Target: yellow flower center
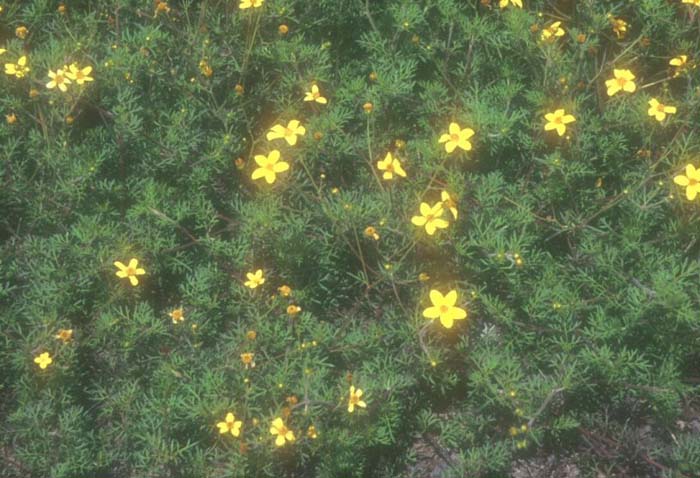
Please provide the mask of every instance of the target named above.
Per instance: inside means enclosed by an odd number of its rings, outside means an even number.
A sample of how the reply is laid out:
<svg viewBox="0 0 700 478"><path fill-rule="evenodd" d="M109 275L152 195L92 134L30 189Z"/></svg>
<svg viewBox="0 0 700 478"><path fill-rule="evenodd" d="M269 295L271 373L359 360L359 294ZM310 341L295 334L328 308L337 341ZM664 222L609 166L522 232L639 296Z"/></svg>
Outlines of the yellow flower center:
<svg viewBox="0 0 700 478"><path fill-rule="evenodd" d="M181 320L183 315L181 310L176 310L172 312L172 318L176 320Z"/></svg>
<svg viewBox="0 0 700 478"><path fill-rule="evenodd" d="M661 112L665 112L665 105L660 103L657 106L657 111Z"/></svg>
<svg viewBox="0 0 700 478"><path fill-rule="evenodd" d="M315 100L317 98L320 97L320 92L313 92L312 95Z"/></svg>
<svg viewBox="0 0 700 478"><path fill-rule="evenodd" d="M618 85L621 87L625 87L624 86L628 80L626 78L620 77L621 78L617 78Z"/></svg>
<svg viewBox="0 0 700 478"><path fill-rule="evenodd" d="M288 430L286 426L283 425L277 428L278 434L283 436L287 434Z"/></svg>
<svg viewBox="0 0 700 478"><path fill-rule="evenodd" d="M61 84L65 82L65 79L63 75L59 74L57 74L55 78L55 82L58 84Z"/></svg>
<svg viewBox="0 0 700 478"><path fill-rule="evenodd" d="M694 186L700 183L697 179L692 178L688 178L689 182L688 186Z"/></svg>
<svg viewBox="0 0 700 478"><path fill-rule="evenodd" d="M355 395L351 395L349 400L351 404L357 404L359 401L359 397Z"/></svg>
<svg viewBox="0 0 700 478"><path fill-rule="evenodd" d="M386 166L386 170L390 172L394 172L392 171L394 170L393 163L388 163Z"/></svg>
<svg viewBox="0 0 700 478"><path fill-rule="evenodd" d="M287 127L286 129L285 127L285 136L290 136L294 134L294 131L291 129Z"/></svg>
<svg viewBox="0 0 700 478"><path fill-rule="evenodd" d="M135 268L129 267L128 266L126 272L128 276L132 276L136 275L136 271Z"/></svg>
<svg viewBox="0 0 700 478"><path fill-rule="evenodd" d="M427 214L429 215L425 216L426 217L426 221L429 222L430 222L434 219L434 215L432 214Z"/></svg>
<svg viewBox="0 0 700 478"><path fill-rule="evenodd" d="M441 314L444 314L448 312L449 311L449 307L445 305L441 305L439 309Z"/></svg>
<svg viewBox="0 0 700 478"><path fill-rule="evenodd" d="M459 135L457 134L451 134L450 137L451 141L456 142L460 141L459 140Z"/></svg>
<svg viewBox="0 0 700 478"><path fill-rule="evenodd" d="M268 163L265 167L268 171L274 171L274 165L272 163ZM257 277L255 280L254 278L254 282L256 282L258 281Z"/></svg>
<svg viewBox="0 0 700 478"><path fill-rule="evenodd" d="M557 124L562 124L563 117L562 116L558 116L554 118L553 122Z"/></svg>

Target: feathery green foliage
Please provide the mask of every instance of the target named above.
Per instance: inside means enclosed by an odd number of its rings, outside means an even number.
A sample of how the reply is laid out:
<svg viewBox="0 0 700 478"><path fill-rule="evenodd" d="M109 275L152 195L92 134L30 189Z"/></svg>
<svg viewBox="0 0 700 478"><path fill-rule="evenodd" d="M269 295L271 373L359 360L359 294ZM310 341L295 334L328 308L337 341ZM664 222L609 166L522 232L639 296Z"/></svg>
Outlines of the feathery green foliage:
<svg viewBox="0 0 700 478"><path fill-rule="evenodd" d="M699 395L700 367L700 205L673 181L690 164L700 167L700 7L680 0L601 1L529 0L499 8L499 0L265 0L261 7L239 8L241 0L79 1L29 0L3 3L0 18L0 63L15 63L25 54L30 71L22 78L0 72L0 250L0 477L316 477L507 476L522 463L550 456L566 457L583 475L692 477L700 473ZM456 292L467 317L448 328L423 316L432 290ZM436 204L445 190L455 201L457 220L443 202L448 227L431 235L411 222L423 203ZM290 166L271 183L252 179L256 158L276 149ZM47 74L72 64L92 67L93 82L49 88ZM474 131L471 150L448 153L439 141L453 122ZM605 85L617 68L633 71L637 90L608 96ZM294 144L265 138L270 128L297 119L306 131ZM559 108L576 117L563 135L545 129L545 116ZM145 271L136 287L116 275L115 260L126 264L133 257ZM391 151L407 175L385 181L376 164ZM277 448L269 424L282 416L296 439ZM216 429L230 411L243 423L238 438ZM661 122L648 114L650 99L678 107ZM350 385L362 389L366 407L347 412ZM266 282L252 290L244 285L246 274L262 268ZM544 42L541 32L559 20L565 34ZM314 81L328 104L303 100ZM54 361L42 370L33 359L46 351ZM168 314L182 307L185 320L175 323ZM255 366L242 363L241 353L254 353ZM61 328L74 331L67 342L56 338ZM668 65L682 54L688 57L683 66Z"/></svg>

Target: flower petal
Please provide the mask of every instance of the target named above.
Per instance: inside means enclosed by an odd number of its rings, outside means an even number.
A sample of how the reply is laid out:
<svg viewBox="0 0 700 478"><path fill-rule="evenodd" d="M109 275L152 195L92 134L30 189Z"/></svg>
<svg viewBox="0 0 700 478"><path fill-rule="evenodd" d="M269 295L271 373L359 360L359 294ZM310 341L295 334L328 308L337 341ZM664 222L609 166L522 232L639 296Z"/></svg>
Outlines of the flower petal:
<svg viewBox="0 0 700 478"><path fill-rule="evenodd" d="M681 186L688 186L689 182L689 178L685 176L681 175L678 175L674 177L674 183Z"/></svg>
<svg viewBox="0 0 700 478"><path fill-rule="evenodd" d="M447 293L444 297L443 302L443 304L449 307L453 307L456 303L457 299L457 291L455 290L451 290L451 291Z"/></svg>
<svg viewBox="0 0 700 478"><path fill-rule="evenodd" d="M439 307L445 303L445 298L441 292L435 289L432 289L429 294L429 299L430 297L431 302L434 306Z"/></svg>
<svg viewBox="0 0 700 478"><path fill-rule="evenodd" d="M420 227L421 226L425 225L427 220L425 217L421 216L413 216L411 219L412 224L413 224Z"/></svg>
<svg viewBox="0 0 700 478"><path fill-rule="evenodd" d="M273 172L278 173L286 171L290 168L289 163L282 161L275 163L273 167Z"/></svg>

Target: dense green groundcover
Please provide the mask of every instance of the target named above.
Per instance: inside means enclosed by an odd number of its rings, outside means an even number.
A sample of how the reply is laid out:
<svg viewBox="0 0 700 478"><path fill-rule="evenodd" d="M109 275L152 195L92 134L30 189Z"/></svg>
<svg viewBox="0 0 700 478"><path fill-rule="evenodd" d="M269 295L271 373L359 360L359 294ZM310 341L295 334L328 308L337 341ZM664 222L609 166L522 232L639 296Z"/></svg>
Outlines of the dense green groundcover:
<svg viewBox="0 0 700 478"><path fill-rule="evenodd" d="M522 0L405 0L269 0L247 9L243 0L4 0L0 18L0 204L0 478L249 477L518 477L544 463L533 476L700 477L700 196L689 201L694 185L689 165L700 165L700 2L689 0ZM433 290L458 293L455 305L468 313L451 328L423 316ZM271 184L254 176L256 157L276 150L290 167ZM439 209L449 225L433 234L411 222L424 202ZM446 151L445 135L451 122L474 131L469 150ZM272 126L295 120L306 129L295 144L266 137ZM561 135L545 128L545 116L561 108L576 118ZM615 70L631 70L635 87L607 95ZM386 180L376 164L390 152L407 174ZM133 287L114 264L134 258L145 272ZM280 417L296 438L278 447L269 426ZM649 111L652 98L677 108L660 122ZM216 427L231 412L242 423L237 437ZM350 385L362 390L365 404L348 413ZM260 268L266 281L253 289L243 283ZM303 101L314 83L327 102ZM38 362L42 352L53 360L43 369ZM184 320L172 320L171 313L181 307ZM91 81L77 81L89 65Z"/></svg>

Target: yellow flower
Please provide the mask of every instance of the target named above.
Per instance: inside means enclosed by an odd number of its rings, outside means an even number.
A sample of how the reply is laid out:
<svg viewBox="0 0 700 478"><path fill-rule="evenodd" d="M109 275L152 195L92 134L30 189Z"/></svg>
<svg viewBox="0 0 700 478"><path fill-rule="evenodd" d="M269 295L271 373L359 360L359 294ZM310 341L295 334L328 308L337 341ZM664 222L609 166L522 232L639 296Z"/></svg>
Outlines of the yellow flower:
<svg viewBox="0 0 700 478"><path fill-rule="evenodd" d="M561 136L565 133L566 129L566 124L576 121L574 116L569 114L565 114L565 109L556 109L553 113L549 113L545 114L545 118L547 122L544 127L545 131L556 130L559 136Z"/></svg>
<svg viewBox="0 0 700 478"><path fill-rule="evenodd" d="M7 124L12 124L16 123L17 119L15 113L11 113L6 115L5 116Z"/></svg>
<svg viewBox="0 0 700 478"><path fill-rule="evenodd" d="M366 403L360 399L364 392L360 389L355 389L354 385L351 385L349 391L348 412L353 413L355 406L361 407L362 408L366 408Z"/></svg>
<svg viewBox="0 0 700 478"><path fill-rule="evenodd" d="M618 91L634 92L636 89L636 85L634 81L635 76L629 69L614 69L614 78L605 81L608 96L614 96Z"/></svg>
<svg viewBox="0 0 700 478"><path fill-rule="evenodd" d="M560 27L561 23L560 21L555 21L550 26L543 29L541 34L541 38L544 42L548 40L551 41L558 37L562 37L565 33L564 29Z"/></svg>
<svg viewBox="0 0 700 478"><path fill-rule="evenodd" d="M287 285L283 285L279 287L278 286L278 290L281 295L285 297L287 297L291 295L292 289Z"/></svg>
<svg viewBox="0 0 700 478"><path fill-rule="evenodd" d="M74 80L78 85L82 85L86 82L91 82L95 80L89 75L92 71L92 66L87 66L81 69L76 63L72 63L69 67L69 70L65 72L65 75L72 80Z"/></svg>
<svg viewBox="0 0 700 478"><path fill-rule="evenodd" d="M653 97L648 103L650 107L648 111L648 116L654 116L656 120L660 122L664 120L667 114L675 114L677 110L675 106L669 106L661 103Z"/></svg>
<svg viewBox="0 0 700 478"><path fill-rule="evenodd" d="M27 56L22 56L18 59L16 64L10 63L5 63L5 73L8 75L13 75L17 78L23 78L31 69L26 65L27 61Z"/></svg>
<svg viewBox="0 0 700 478"><path fill-rule="evenodd" d="M249 352L247 353L241 353L240 356L242 363L245 365L246 369L250 367L253 368L255 367L254 354L255 353Z"/></svg>
<svg viewBox="0 0 700 478"><path fill-rule="evenodd" d="M256 339L257 335L256 331L252 330L248 330L246 334L246 338L251 341Z"/></svg>
<svg viewBox="0 0 700 478"><path fill-rule="evenodd" d="M169 6L166 1L160 0L156 0L156 3L154 13L154 19L160 13L164 13L168 14L171 10Z"/></svg>
<svg viewBox="0 0 700 478"><path fill-rule="evenodd" d="M364 113L370 114L373 110L373 103L369 102L365 102L363 105L363 110L366 112Z"/></svg>
<svg viewBox="0 0 700 478"><path fill-rule="evenodd" d="M120 270L115 273L120 278L126 278L128 277L132 286L136 286L139 282L136 276L145 274L145 270L142 268L138 268L138 261L136 258L132 258L127 267L121 262L115 260L114 265Z"/></svg>
<svg viewBox="0 0 700 478"><path fill-rule="evenodd" d="M173 323L176 324L183 321L184 319L184 313L182 308L177 308L167 314L171 317Z"/></svg>
<svg viewBox="0 0 700 478"><path fill-rule="evenodd" d="M202 59L199 63L199 67L200 71L203 75L207 77L211 77L213 74L213 70L206 59Z"/></svg>
<svg viewBox="0 0 700 478"><path fill-rule="evenodd" d="M314 425L310 425L308 428L307 432L307 436L312 439L316 439L318 436L318 434L315 426Z"/></svg>
<svg viewBox="0 0 700 478"><path fill-rule="evenodd" d="M289 29L287 25L285 24L280 24L278 27L278 33L281 35L285 35L288 33Z"/></svg>
<svg viewBox="0 0 700 478"><path fill-rule="evenodd" d="M280 124L273 126L266 136L268 141L276 139L283 138L289 143L287 144L294 146L297 141L297 135L304 135L306 131L304 127L300 125L299 120L290 120L286 128Z"/></svg>
<svg viewBox="0 0 700 478"><path fill-rule="evenodd" d="M268 184L272 184L276 179L276 174L289 170L289 164L283 161L279 161L280 157L280 152L277 150L272 150L268 156L262 155L255 155L254 159L259 168L255 169L251 176L253 180L264 178Z"/></svg>
<svg viewBox="0 0 700 478"><path fill-rule="evenodd" d="M689 4L700 7L700 0L682 0L682 3L687 4Z"/></svg>
<svg viewBox="0 0 700 478"><path fill-rule="evenodd" d="M688 200L694 200L700 191L700 169L696 169L692 164L687 164L686 169L686 175L678 175L674 177L674 183L686 187L686 196Z"/></svg>
<svg viewBox="0 0 700 478"><path fill-rule="evenodd" d="M623 39L627 31L628 23L624 20L620 18L616 18L609 16L611 24L612 24L612 28L618 39Z"/></svg>
<svg viewBox="0 0 700 478"><path fill-rule="evenodd" d="M240 3L239 7L240 9L255 8L261 7L264 1L265 0L241 0Z"/></svg>
<svg viewBox="0 0 700 478"><path fill-rule="evenodd" d="M442 202L438 202L432 207L427 203L423 202L420 206L420 212L421 216L413 216L411 220L412 223L417 226L425 226L425 229L429 236L435 233L436 229L447 228L449 224L446 220L440 218L443 213Z"/></svg>
<svg viewBox="0 0 700 478"><path fill-rule="evenodd" d="M271 425L270 429L270 433L277 436L275 443L278 447L285 445L286 442L294 442L295 438L293 431L289 430L285 425L282 419L278 417L274 419Z"/></svg>
<svg viewBox="0 0 700 478"><path fill-rule="evenodd" d="M688 57L687 55L679 55L678 57L674 57L669 61L669 65L678 67L682 67L686 64Z"/></svg>
<svg viewBox="0 0 700 478"><path fill-rule="evenodd" d="M53 361L48 352L43 352L45 353L42 353L38 356L34 358L34 362L38 364L41 369L46 369L48 365L52 363Z"/></svg>
<svg viewBox="0 0 700 478"><path fill-rule="evenodd" d="M447 191L442 191L441 196L442 204L449 209L453 216L456 221L458 217L458 212L456 208L456 202L452 199Z"/></svg>
<svg viewBox="0 0 700 478"><path fill-rule="evenodd" d="M327 104L327 99L320 94L318 86L312 83L310 92L305 92L305 96L304 101L308 102L309 101L314 101L321 104Z"/></svg>
<svg viewBox="0 0 700 478"><path fill-rule="evenodd" d="M286 310L289 315L294 316L301 312L302 308L296 305L289 305Z"/></svg>
<svg viewBox="0 0 700 478"><path fill-rule="evenodd" d="M523 8L523 5L522 0L500 0L499 2L499 6L501 9L506 8L509 4L509 3L520 8Z"/></svg>
<svg viewBox="0 0 700 478"><path fill-rule="evenodd" d="M246 276L248 280L243 284L252 289L257 287L265 282L262 269L258 269L253 273L247 273Z"/></svg>
<svg viewBox="0 0 700 478"><path fill-rule="evenodd" d="M433 306L426 308L423 312L423 316L429 319L439 318L442 325L446 328L452 328L454 320L461 320L467 318L467 312L463 309L455 306L457 299L457 294L456 290L452 290L444 296L437 290L432 289L429 295Z"/></svg>
<svg viewBox="0 0 700 478"><path fill-rule="evenodd" d="M17 38L21 39L25 39L28 33L28 29L24 26L18 26L15 31Z"/></svg>
<svg viewBox="0 0 700 478"><path fill-rule="evenodd" d="M474 135L474 131L472 129L468 128L461 129L457 123L453 122L449 124L449 133L442 134L439 140L439 143L445 143L445 149L447 153L453 152L458 147L466 151L472 150L472 146L468 139Z"/></svg>
<svg viewBox="0 0 700 478"><path fill-rule="evenodd" d="M59 329L58 333L54 336L56 339L60 340L64 343L67 343L72 339L73 331L72 329Z"/></svg>
<svg viewBox="0 0 700 478"><path fill-rule="evenodd" d="M52 80L46 84L47 89L52 89L57 87L63 92L67 92L67 87L66 85L71 83L71 81L65 73L63 69L57 69L56 73L49 69L48 75Z"/></svg>
<svg viewBox="0 0 700 478"><path fill-rule="evenodd" d="M4 52L5 54L7 50L3 48L0 48L0 55L4 54Z"/></svg>
<svg viewBox="0 0 700 478"><path fill-rule="evenodd" d="M236 421L233 413L229 412L226 416L224 421L216 423L220 434L225 434L230 432L234 437L238 437L240 435L240 431L242 423L242 421Z"/></svg>
<svg viewBox="0 0 700 478"><path fill-rule="evenodd" d="M406 177L406 174L397 158L393 158L392 154L388 152L384 160L377 161L377 167L380 171L384 171L383 176L383 180L392 180L395 174L402 177Z"/></svg>
<svg viewBox="0 0 700 478"><path fill-rule="evenodd" d="M376 230L373 226L367 226L364 231L364 235L377 241L381 238L380 237Z"/></svg>

